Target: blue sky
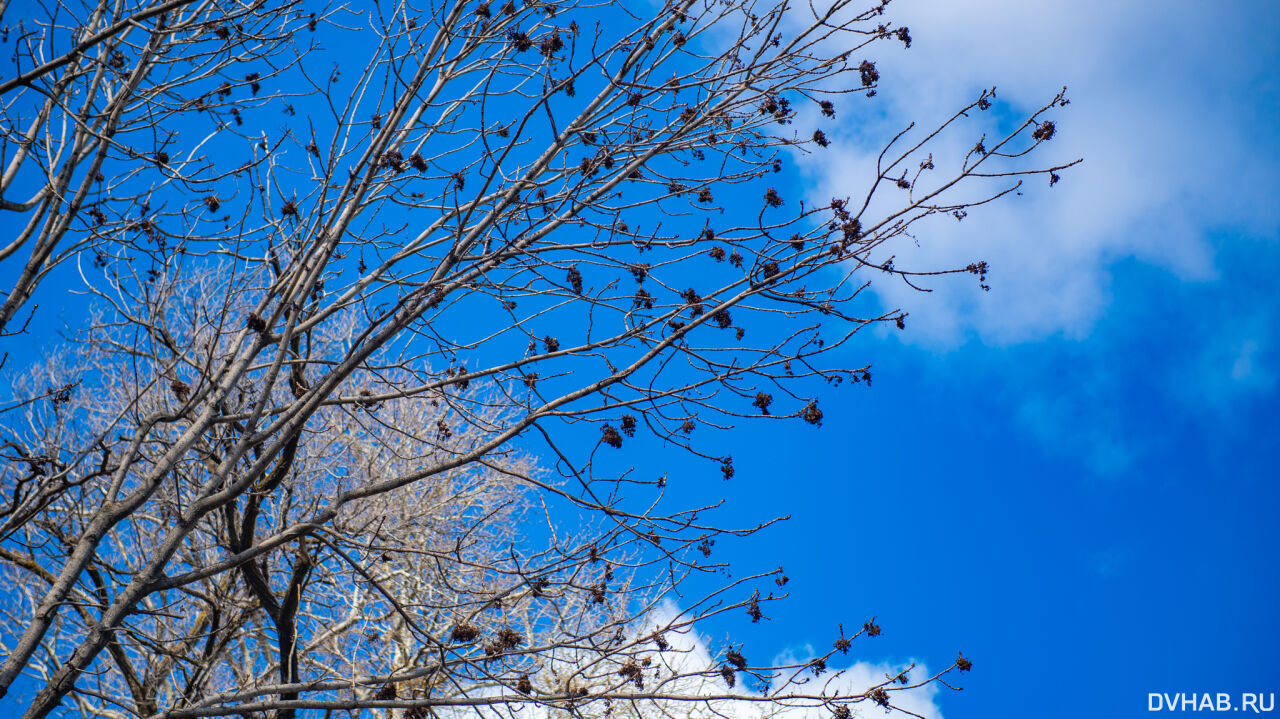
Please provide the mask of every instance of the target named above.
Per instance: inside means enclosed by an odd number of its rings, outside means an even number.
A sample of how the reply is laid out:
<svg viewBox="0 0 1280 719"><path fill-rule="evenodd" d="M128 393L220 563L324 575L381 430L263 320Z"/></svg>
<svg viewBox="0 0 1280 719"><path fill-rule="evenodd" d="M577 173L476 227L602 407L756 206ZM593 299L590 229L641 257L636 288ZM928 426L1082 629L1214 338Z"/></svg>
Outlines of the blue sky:
<svg viewBox="0 0 1280 719"><path fill-rule="evenodd" d="M986 2L898 2L889 15L912 29L913 48L878 59L884 85L875 107L837 136L838 155L809 172L807 188L816 198L854 177L887 128L937 119L984 86L995 85L1009 112L1036 106L1065 84L1073 104L1057 113L1059 156L1086 158L1054 188L1038 187L954 226L922 231L914 259L955 263L983 257L993 265L989 294L964 281L937 282L927 296L895 285L878 288L881 303L910 310L909 331L862 338L857 357L875 364L875 385L842 390L824 403L825 427L739 427L739 468L727 512L745 518L771 512L792 514L791 522L728 548L723 557L760 568L785 563L793 596L772 609L772 621L736 638L778 651L829 647L837 623L877 615L886 634L861 646L863 661L917 659L938 668L962 650L976 663L962 693L938 693L936 710L950 719L999 716L1137 716L1147 714L1147 692L1280 692L1280 622L1275 611L1280 583L1280 449L1277 269L1280 265L1280 141L1280 12L1269 3Z"/></svg>

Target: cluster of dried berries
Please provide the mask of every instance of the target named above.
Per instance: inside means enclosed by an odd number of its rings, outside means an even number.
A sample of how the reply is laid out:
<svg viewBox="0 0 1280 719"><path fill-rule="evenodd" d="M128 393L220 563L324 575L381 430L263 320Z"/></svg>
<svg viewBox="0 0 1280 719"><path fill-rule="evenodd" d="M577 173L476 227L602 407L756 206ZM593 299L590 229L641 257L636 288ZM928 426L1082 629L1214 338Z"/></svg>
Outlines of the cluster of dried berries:
<svg viewBox="0 0 1280 719"><path fill-rule="evenodd" d="M523 52L529 49L533 46L533 42L526 33L513 29L508 29L507 36L508 41L517 52Z"/></svg>
<svg viewBox="0 0 1280 719"><path fill-rule="evenodd" d="M875 637L881 634L882 631L880 626L875 621L874 617L865 623L864 624L864 629L869 637Z"/></svg>
<svg viewBox="0 0 1280 719"><path fill-rule="evenodd" d="M1056 125L1051 121L1045 121L1039 125L1035 131L1033 131L1032 136L1036 141L1047 141L1053 138L1056 131Z"/></svg>
<svg viewBox="0 0 1280 719"><path fill-rule="evenodd" d="M704 536L701 541L697 546L698 549L704 557L710 557L715 540L709 537Z"/></svg>
<svg viewBox="0 0 1280 719"><path fill-rule="evenodd" d="M771 187L766 192L764 198L766 205L776 208L783 204L783 200L775 189Z"/></svg>
<svg viewBox="0 0 1280 719"><path fill-rule="evenodd" d="M731 456L726 456L721 461L721 471L724 479L727 480L731 479L735 475L735 470L733 464L733 460Z"/></svg>
<svg viewBox="0 0 1280 719"><path fill-rule="evenodd" d="M833 711L833 719L851 719L851 713L847 705L842 704L836 706Z"/></svg>
<svg viewBox="0 0 1280 719"><path fill-rule="evenodd" d="M834 648L838 650L843 654L847 654L851 646L851 641L843 636L843 631L842 634L833 644Z"/></svg>
<svg viewBox="0 0 1280 719"><path fill-rule="evenodd" d="M391 684L389 683L380 688L372 697L375 700L379 700L383 701L397 699L397 688L395 684Z"/></svg>
<svg viewBox="0 0 1280 719"><path fill-rule="evenodd" d="M126 58L124 54L118 50L112 50L108 63L108 67L117 70L122 70L126 64Z"/></svg>
<svg viewBox="0 0 1280 719"><path fill-rule="evenodd" d="M704 309L702 304L700 295L692 288L688 288L681 293L681 296L690 307L692 317L698 317L703 313Z"/></svg>
<svg viewBox="0 0 1280 719"><path fill-rule="evenodd" d="M291 200L285 202L281 208L281 216L286 217L291 216L295 218L295 219L299 217L299 212L298 207L295 201Z"/></svg>
<svg viewBox="0 0 1280 719"><path fill-rule="evenodd" d="M466 377L466 371L462 366L450 369L445 369L445 377L455 377L459 378L452 383L461 390L466 390L469 385L470 379Z"/></svg>
<svg viewBox="0 0 1280 719"><path fill-rule="evenodd" d="M633 308L638 309L653 309L654 303L654 298L645 290L642 288L638 290L633 299Z"/></svg>
<svg viewBox="0 0 1280 719"><path fill-rule="evenodd" d="M714 246L708 252L710 257L717 262L723 261L726 255L725 250L720 246Z"/></svg>
<svg viewBox="0 0 1280 719"><path fill-rule="evenodd" d="M539 379L539 374L535 372L530 372L522 377L522 380L526 387L531 389L535 388L536 384Z"/></svg>
<svg viewBox="0 0 1280 719"><path fill-rule="evenodd" d="M507 648L516 648L524 642L524 638L522 634L515 630L509 627L502 627L497 634L498 642Z"/></svg>
<svg viewBox="0 0 1280 719"><path fill-rule="evenodd" d="M640 666L629 660L618 670L617 674L623 677L628 681L632 682L638 689L643 689L643 674Z"/></svg>
<svg viewBox="0 0 1280 719"><path fill-rule="evenodd" d="M637 427L637 420L635 416L628 414L621 416L620 425L622 433L629 438L633 438L635 435Z"/></svg>
<svg viewBox="0 0 1280 719"><path fill-rule="evenodd" d="M623 440L621 435L611 424L605 424L602 429L602 441L607 444L615 448L621 448Z"/></svg>
<svg viewBox="0 0 1280 719"><path fill-rule="evenodd" d="M713 313L712 318L719 328L726 329L730 327L732 323L732 319L728 310L723 308Z"/></svg>
<svg viewBox="0 0 1280 719"><path fill-rule="evenodd" d="M444 419L439 419L436 424L438 436L442 439L449 439L454 435L452 430Z"/></svg>
<svg viewBox="0 0 1280 719"><path fill-rule="evenodd" d="M882 707L889 708L889 696L886 690L882 687L878 687L869 692L869 697Z"/></svg>
<svg viewBox="0 0 1280 719"><path fill-rule="evenodd" d="M826 662L824 658L819 657L814 659L810 662L809 667L813 672L815 676L819 676L827 670Z"/></svg>
<svg viewBox="0 0 1280 719"><path fill-rule="evenodd" d="M539 45L539 49L542 54L547 57L551 57L555 53L563 49L564 43L558 32L553 32L552 34L544 38Z"/></svg>
<svg viewBox="0 0 1280 719"><path fill-rule="evenodd" d="M762 273L766 279L774 277L780 272L778 264L775 262L770 261L765 263L762 267Z"/></svg>
<svg viewBox="0 0 1280 719"><path fill-rule="evenodd" d="M985 291L989 291L990 287L985 280L985 276L989 269L989 264L985 261L980 261L976 263L972 263L965 268L966 271L979 277L980 287Z"/></svg>
<svg viewBox="0 0 1280 719"><path fill-rule="evenodd" d="M385 169L390 169L397 173L403 172L406 164L401 153L395 150L390 150L380 155L380 165Z"/></svg>
<svg viewBox="0 0 1280 719"><path fill-rule="evenodd" d="M955 663L958 670L961 671L970 671L972 667L972 662L968 659L964 657L962 653L960 653Z"/></svg>
<svg viewBox="0 0 1280 719"><path fill-rule="evenodd" d="M246 327L255 332L264 332L267 328L266 322L255 312L251 312L247 315L246 322Z"/></svg>
<svg viewBox="0 0 1280 719"><path fill-rule="evenodd" d="M515 688L519 692L526 695L532 693L533 687L528 674L521 674L519 677Z"/></svg>
<svg viewBox="0 0 1280 719"><path fill-rule="evenodd" d="M792 112L789 99L783 97L777 99L776 107L772 112L774 119L780 124L790 124Z"/></svg>
<svg viewBox="0 0 1280 719"><path fill-rule="evenodd" d="M865 59L858 67L862 84L865 87L870 87L876 83L880 77L879 73L874 63Z"/></svg>
<svg viewBox="0 0 1280 719"><path fill-rule="evenodd" d="M583 280L582 275L576 265L571 265L567 272L567 280L575 294L582 294L583 290Z"/></svg>
<svg viewBox="0 0 1280 719"><path fill-rule="evenodd" d="M815 402L810 402L804 409L802 416L805 422L816 426L820 426L823 418L823 413Z"/></svg>
<svg viewBox="0 0 1280 719"><path fill-rule="evenodd" d="M697 201L703 203L709 203L713 202L713 196L711 192L708 188L704 188L699 191Z"/></svg>
<svg viewBox="0 0 1280 719"><path fill-rule="evenodd" d="M772 403L773 399L772 395L764 392L758 392L752 404L760 410L762 414L767 415L769 414L769 408Z"/></svg>
<svg viewBox="0 0 1280 719"><path fill-rule="evenodd" d="M475 640L480 634L480 630L476 627L468 623L463 623L452 626L450 637L453 641L462 642L470 642Z"/></svg>
<svg viewBox="0 0 1280 719"><path fill-rule="evenodd" d="M764 616L759 606L758 598L753 596L748 606L747 612L753 623L758 623Z"/></svg>
<svg viewBox="0 0 1280 719"><path fill-rule="evenodd" d="M141 232L145 234L149 240L157 244L162 251L166 244L164 236L156 224L149 220L143 219L130 225L128 229L135 232Z"/></svg>
<svg viewBox="0 0 1280 719"><path fill-rule="evenodd" d="M67 403L70 399L77 383L69 383L58 389L49 388L48 393L53 404L58 405Z"/></svg>
<svg viewBox="0 0 1280 719"><path fill-rule="evenodd" d="M830 142L823 131L820 129L816 129L813 134L812 139L815 143L824 148L829 146Z"/></svg>
<svg viewBox="0 0 1280 719"><path fill-rule="evenodd" d="M862 229L860 221L857 217L843 223L841 227L843 238L843 242L846 246L858 240L862 237Z"/></svg>
<svg viewBox="0 0 1280 719"><path fill-rule="evenodd" d="M722 665L720 669L720 674L728 686L732 689L736 684L736 679L735 670L730 666L726 665Z"/></svg>
<svg viewBox="0 0 1280 719"><path fill-rule="evenodd" d="M733 665L740 670L745 669L747 665L747 661L743 655L737 651L733 650L729 650L725 655L726 661Z"/></svg>
<svg viewBox="0 0 1280 719"><path fill-rule="evenodd" d="M547 353L557 352L561 346L557 338L547 335L543 340Z"/></svg>

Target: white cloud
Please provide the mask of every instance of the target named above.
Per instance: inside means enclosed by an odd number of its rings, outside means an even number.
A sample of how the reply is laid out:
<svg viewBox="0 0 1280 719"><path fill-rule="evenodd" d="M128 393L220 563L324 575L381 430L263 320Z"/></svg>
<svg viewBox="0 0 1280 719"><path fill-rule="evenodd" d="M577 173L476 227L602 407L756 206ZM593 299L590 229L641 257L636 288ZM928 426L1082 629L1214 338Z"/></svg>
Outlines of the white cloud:
<svg viewBox="0 0 1280 719"><path fill-rule="evenodd" d="M1059 0L1029 4L1014 0L930 1L893 3L886 17L911 29L913 48L892 52L887 43L874 50L884 84L878 98L846 100L824 166L814 174L814 201L864 188L879 148L866 144L914 120L929 126L972 99L983 86L998 85L998 98L1022 111L1038 106L1066 84L1071 105L1053 113L1060 133L1045 149L1047 159L1086 158L1050 190L1042 178L1032 178L1027 194L972 212L966 222L938 221L916 234L920 247L898 252L898 267L963 266L975 258L991 262L990 293L955 277L930 282L936 293L923 297L901 283L883 280L875 283L884 302L912 311L911 341L952 344L974 331L989 343L1033 340L1059 333L1083 337L1111 301L1112 263L1130 257L1162 267L1183 281L1208 281L1216 277L1210 230L1256 232L1274 229L1278 214L1268 195L1280 174L1259 143L1274 145L1263 128L1272 123L1259 101L1261 73L1275 44L1267 29L1267 10L1214 8L1214 31L1204 31L1203 6L1186 3L1104 3L1097 0ZM977 138L977 132L952 138L943 148L964 152Z"/></svg>
<svg viewBox="0 0 1280 719"><path fill-rule="evenodd" d="M796 671L802 677L798 686L792 685L791 690L803 693L822 693L826 695L857 696L899 674L906 666L859 661L843 667L833 663L819 678L806 669ZM674 651L661 653L660 660L666 670L679 674L700 671L713 664L709 639L690 629L683 634L669 633L668 638ZM715 702L709 715L724 719L830 719L832 713L828 709L803 706L778 707L758 702ZM938 688L935 683L923 687L891 692L893 706L930 719L942 719L942 713L936 703ZM683 678L679 690L686 693L722 693L730 690L721 679L715 678ZM647 630L679 624L679 607L665 601L654 610L646 622ZM807 646L790 649L771 660L775 666L803 666L819 654ZM849 706L853 717L886 716L885 710L868 701ZM788 672L781 672L768 689L770 696L785 693L783 677L794 676ZM907 675L913 683L928 677L927 668L918 663ZM740 681L733 690L745 696L759 697L765 694L746 688ZM695 716L686 709L672 715ZM693 681L700 682L699 686L688 686Z"/></svg>

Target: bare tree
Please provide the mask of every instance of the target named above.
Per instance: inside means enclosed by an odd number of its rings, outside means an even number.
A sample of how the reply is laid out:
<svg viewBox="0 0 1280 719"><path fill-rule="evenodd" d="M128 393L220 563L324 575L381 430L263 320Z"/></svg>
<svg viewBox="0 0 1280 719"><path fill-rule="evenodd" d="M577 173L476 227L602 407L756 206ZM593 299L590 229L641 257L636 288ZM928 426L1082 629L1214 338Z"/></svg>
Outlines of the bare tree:
<svg viewBox="0 0 1280 719"><path fill-rule="evenodd" d="M915 283L921 275L969 272L985 280L986 264L913 270L893 265L893 243L926 218L953 216L1017 190L1026 175L1058 175L1026 159L1056 131L1046 114L1067 101L1059 94L998 139L982 140L948 169L931 152L939 137L973 133L994 92L984 92L934 129L892 137L857 194L809 205L776 189L787 165L830 145L820 123L858 115L854 105L879 87L872 45L911 39L885 19L885 4L681 0L658 4L529 1L315 7L277 0L57 3L8 26L16 73L1 83L4 143L0 212L19 219L0 261L18 263L0 314L0 331L17 338L38 310L30 301L59 276L73 276L93 297L63 346L18 380L4 414L0 554L7 576L0 694L31 686L25 718L61 711L108 717L291 716L395 709L409 719L462 711L505 713L526 705L573 714L702 714L820 708L844 719L859 705L894 706L894 695L970 667L962 656L938 676L899 675L849 693L824 663L878 626L839 636L828 655L790 667L757 666L733 646L702 658L683 634L704 617L733 610L759 620L781 573L745 577L674 610L664 602L689 574L717 570L709 547L723 533L702 508L664 509L664 480L638 480L616 466L637 433L651 434L727 479L736 472L729 452L700 440L698 431L751 417L821 424L817 384L870 381L869 367L827 366L832 351L875 322L903 323L901 311L862 315L858 302L873 272Z"/></svg>

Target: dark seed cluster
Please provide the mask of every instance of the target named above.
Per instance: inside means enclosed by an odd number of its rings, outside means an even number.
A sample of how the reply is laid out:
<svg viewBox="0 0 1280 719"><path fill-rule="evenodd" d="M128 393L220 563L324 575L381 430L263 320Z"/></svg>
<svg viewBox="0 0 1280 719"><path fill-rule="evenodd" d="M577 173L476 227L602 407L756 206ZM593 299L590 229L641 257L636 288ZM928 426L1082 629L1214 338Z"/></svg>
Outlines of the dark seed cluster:
<svg viewBox="0 0 1280 719"><path fill-rule="evenodd" d="M623 440L621 435L611 424L605 424L602 428L602 441L606 444L615 448L621 448Z"/></svg>

